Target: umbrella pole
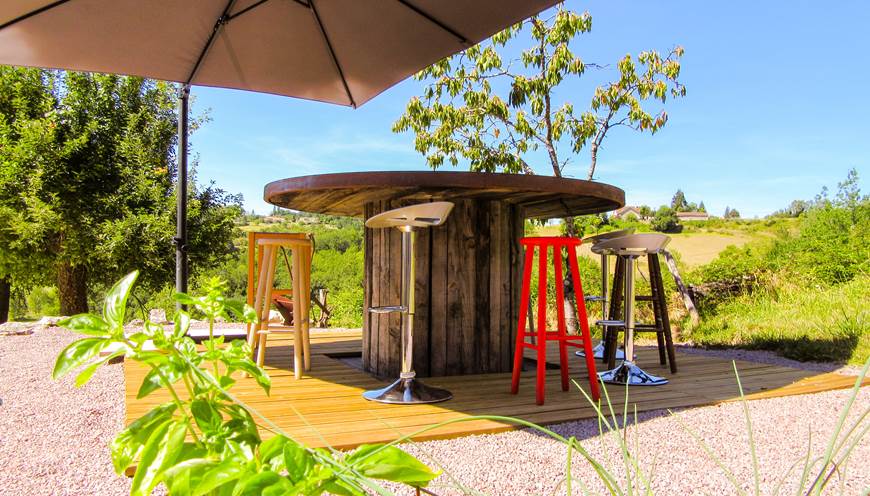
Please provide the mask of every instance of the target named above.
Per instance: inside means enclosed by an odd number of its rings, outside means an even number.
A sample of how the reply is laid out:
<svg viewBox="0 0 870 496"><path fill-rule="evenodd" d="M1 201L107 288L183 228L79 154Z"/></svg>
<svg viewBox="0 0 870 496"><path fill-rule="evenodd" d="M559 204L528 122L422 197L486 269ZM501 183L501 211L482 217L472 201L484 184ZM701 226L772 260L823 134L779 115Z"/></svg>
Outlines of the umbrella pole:
<svg viewBox="0 0 870 496"><path fill-rule="evenodd" d="M176 250L176 292L187 292L188 284L187 227L188 162L188 128L189 106L190 85L184 83L179 90L178 97L178 165L177 188L177 226L176 235L173 240ZM182 309L181 305L177 303L177 308Z"/></svg>

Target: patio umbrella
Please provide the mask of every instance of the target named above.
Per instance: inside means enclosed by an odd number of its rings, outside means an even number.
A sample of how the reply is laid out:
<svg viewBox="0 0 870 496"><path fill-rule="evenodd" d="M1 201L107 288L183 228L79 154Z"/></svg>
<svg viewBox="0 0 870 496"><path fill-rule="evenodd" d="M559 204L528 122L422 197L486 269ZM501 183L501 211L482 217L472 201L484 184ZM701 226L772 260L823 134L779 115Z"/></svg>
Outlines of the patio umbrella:
<svg viewBox="0 0 870 496"><path fill-rule="evenodd" d="M0 5L0 64L134 75L182 83L179 92L178 215L176 238L176 290L187 291L186 214L188 96L190 85L225 87L282 95L356 107L414 73L556 3L554 0L105 0L4 0Z"/></svg>

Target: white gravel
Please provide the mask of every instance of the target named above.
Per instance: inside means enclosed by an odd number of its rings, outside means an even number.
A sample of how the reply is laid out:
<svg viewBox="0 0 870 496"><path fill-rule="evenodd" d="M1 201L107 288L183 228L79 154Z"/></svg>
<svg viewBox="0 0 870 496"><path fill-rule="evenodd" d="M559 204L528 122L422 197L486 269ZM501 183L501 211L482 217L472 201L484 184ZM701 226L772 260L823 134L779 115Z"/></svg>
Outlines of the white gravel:
<svg viewBox="0 0 870 496"><path fill-rule="evenodd" d="M74 386L74 374L56 382L50 378L55 358L61 349L77 337L71 333L58 328L36 328L32 335L0 336L0 477L0 495L115 495L129 492L129 479L114 475L108 445L116 432L124 426L124 383L122 366L118 365L100 368L86 386L79 389Z"/></svg>
<svg viewBox="0 0 870 496"><path fill-rule="evenodd" d="M78 390L69 378L55 382L49 377L57 352L75 337L61 328L38 329L31 335L0 336L0 495L111 495L128 493L130 481L113 473L107 444L123 424L124 412L122 367L116 365L100 369L88 385ZM524 430L494 435L475 436L406 445L406 449L446 471L430 489L440 495L463 494L459 486L493 496L566 494L561 482L565 475L565 447L536 433ZM761 470L761 494L769 494L792 463L806 454L808 436L812 434L814 456L822 453L843 404L849 396L848 390L749 402ZM653 470L652 489L657 494L731 494L735 492L716 465L674 418L662 411L639 414L639 427L629 429L628 435L644 471ZM740 403L684 410L678 414L723 460L746 490L752 491L751 460L746 443L746 431ZM599 460L608 463L624 479L624 470L612 439L598 437L597 422L589 420L553 426L563 436L574 436ZM859 494L870 486L870 441L866 440L854 451L851 463L829 493ZM589 464L575 456L573 474L598 493L603 492ZM854 412L870 406L870 388L861 389ZM782 491L792 495L796 477L792 474ZM399 494L414 494L406 489L399 489ZM754 355L741 354L740 358L751 359Z"/></svg>

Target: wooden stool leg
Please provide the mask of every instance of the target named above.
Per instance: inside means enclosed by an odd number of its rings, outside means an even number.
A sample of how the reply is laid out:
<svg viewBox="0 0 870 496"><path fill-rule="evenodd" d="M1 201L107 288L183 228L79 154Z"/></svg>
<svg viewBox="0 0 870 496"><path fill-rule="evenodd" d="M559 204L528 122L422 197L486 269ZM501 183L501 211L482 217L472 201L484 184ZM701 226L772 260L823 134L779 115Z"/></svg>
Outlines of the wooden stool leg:
<svg viewBox="0 0 870 496"><path fill-rule="evenodd" d="M530 289L533 249L527 247L524 259L522 285L517 328L512 376L511 389L511 394L517 394L522 366L525 346L524 345L526 334L526 322L530 305Z"/></svg>
<svg viewBox="0 0 870 496"><path fill-rule="evenodd" d="M544 405L546 373L546 353L547 349L546 330L547 269L547 254L548 248L545 246L539 246L539 263L538 306L537 323L538 327L537 360L536 395L536 403L539 405Z"/></svg>
<svg viewBox="0 0 870 496"><path fill-rule="evenodd" d="M268 263L264 264L262 256L259 256L259 261L257 265L257 278L256 295L254 301L254 308L257 316L257 320L248 335L248 343L254 353L259 340L258 337L258 332L261 328L264 317L263 307L266 288L266 281L268 278Z"/></svg>
<svg viewBox="0 0 870 496"><path fill-rule="evenodd" d="M662 331L664 337L671 373L677 373L677 367L675 359L675 352L672 335L667 306L667 302L665 296L661 271L658 255L653 255L650 260L651 264L651 268L655 271L655 276L659 290L657 299L661 309Z"/></svg>
<svg viewBox="0 0 870 496"><path fill-rule="evenodd" d="M651 292L652 307L656 332L657 348L661 365L667 365L667 359L665 349L664 330L662 314L667 312L667 307L662 308L660 303L663 292L662 281L656 274L654 265L657 254L647 254L647 262Z"/></svg>
<svg viewBox="0 0 870 496"><path fill-rule="evenodd" d="M557 313L558 335L561 339L567 337L564 309L564 296L562 258L561 248L556 246L553 253L555 270L554 273L554 279L556 291L556 307ZM565 339L558 340L562 391L568 391L569 385L569 374L567 354L567 344Z"/></svg>
<svg viewBox="0 0 870 496"><path fill-rule="evenodd" d="M311 287L310 281L311 273L311 266L313 259L312 247L306 247L302 250L304 253L304 260L302 264L302 278L303 290L301 294L302 298L300 301L304 302L301 315L303 327L303 336L302 334L304 368L307 372L311 367L310 334L309 336L310 326L310 317L311 305L310 301Z"/></svg>
<svg viewBox="0 0 870 496"><path fill-rule="evenodd" d="M578 310L578 318L580 325L587 371L590 383L591 397L596 401L600 400L600 395L597 372L591 344L592 339L589 327L582 284L579 274L579 270L575 248L568 245L567 250L569 261L569 267L574 285L576 302Z"/></svg>
<svg viewBox="0 0 870 496"><path fill-rule="evenodd" d="M267 276L265 282L263 304L263 318L260 323L259 327L261 331L267 331L269 324L269 313L271 305L275 271L277 259L277 249L268 246L264 252L264 260L267 265ZM262 367L264 365L266 349L267 333L260 333L258 342L257 359L258 365Z"/></svg>
<svg viewBox="0 0 870 496"><path fill-rule="evenodd" d="M296 310L297 308L301 311L303 306L300 302L302 299L302 292L300 248L294 246L292 249L292 259L291 263L292 279L292 288L294 308L294 317L293 321L294 335L294 375L296 379L300 379L304 368L303 358L302 331L302 319Z"/></svg>

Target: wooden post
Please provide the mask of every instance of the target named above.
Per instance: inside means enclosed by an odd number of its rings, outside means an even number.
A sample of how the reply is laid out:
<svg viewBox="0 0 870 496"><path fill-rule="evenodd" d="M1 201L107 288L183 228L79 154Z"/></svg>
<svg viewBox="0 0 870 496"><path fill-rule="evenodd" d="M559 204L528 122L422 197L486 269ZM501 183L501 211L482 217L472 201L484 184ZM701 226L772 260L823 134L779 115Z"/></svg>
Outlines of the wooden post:
<svg viewBox="0 0 870 496"><path fill-rule="evenodd" d="M689 313L692 327L696 327L700 322L699 314L684 283L678 270L676 262L671 253L666 250L661 250L664 256L669 270L674 278L677 288Z"/></svg>

